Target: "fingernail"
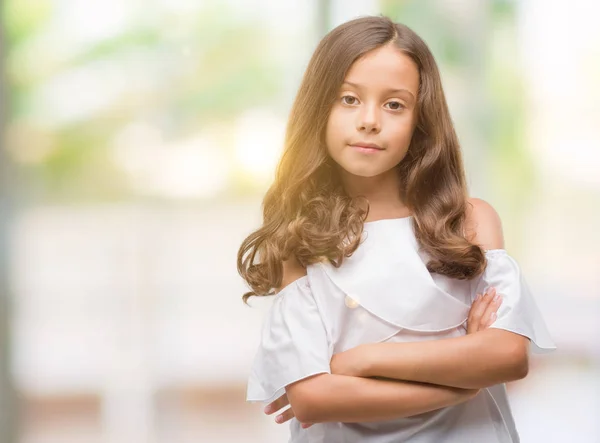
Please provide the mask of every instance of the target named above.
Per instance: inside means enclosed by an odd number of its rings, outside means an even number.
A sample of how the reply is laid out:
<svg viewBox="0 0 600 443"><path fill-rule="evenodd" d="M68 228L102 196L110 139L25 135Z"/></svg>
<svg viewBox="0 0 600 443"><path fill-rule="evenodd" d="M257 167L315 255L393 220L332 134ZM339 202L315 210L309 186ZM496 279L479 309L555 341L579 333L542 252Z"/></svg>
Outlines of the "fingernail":
<svg viewBox="0 0 600 443"><path fill-rule="evenodd" d="M264 408L264 412L268 414L269 413L271 412L271 406L267 406Z"/></svg>
<svg viewBox="0 0 600 443"><path fill-rule="evenodd" d="M496 302L500 299L500 295L499 294L495 294L493 300L495 302Z"/></svg>
<svg viewBox="0 0 600 443"><path fill-rule="evenodd" d="M282 421L283 417L282 415L278 415L275 420L278 424L279 423Z"/></svg>

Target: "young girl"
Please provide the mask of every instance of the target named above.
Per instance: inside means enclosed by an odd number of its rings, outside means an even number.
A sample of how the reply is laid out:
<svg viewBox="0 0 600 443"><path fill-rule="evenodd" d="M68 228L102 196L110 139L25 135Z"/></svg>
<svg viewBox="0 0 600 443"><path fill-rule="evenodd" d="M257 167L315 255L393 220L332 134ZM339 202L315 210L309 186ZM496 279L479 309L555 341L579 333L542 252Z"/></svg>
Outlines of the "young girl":
<svg viewBox="0 0 600 443"><path fill-rule="evenodd" d="M242 297L276 295L262 330L262 339L249 376L247 401L269 403L267 414L291 404L278 421L290 420L291 439L293 443L382 442L519 442L504 383L527 375L529 346L538 353L555 347L515 260L505 251L500 220L494 209L483 200L468 198L459 145L447 107L436 63L424 42L411 30L384 17L363 17L340 25L322 39L309 63L289 118L284 149L274 183L265 196L263 226L243 241L238 256L238 270L253 290Z"/></svg>

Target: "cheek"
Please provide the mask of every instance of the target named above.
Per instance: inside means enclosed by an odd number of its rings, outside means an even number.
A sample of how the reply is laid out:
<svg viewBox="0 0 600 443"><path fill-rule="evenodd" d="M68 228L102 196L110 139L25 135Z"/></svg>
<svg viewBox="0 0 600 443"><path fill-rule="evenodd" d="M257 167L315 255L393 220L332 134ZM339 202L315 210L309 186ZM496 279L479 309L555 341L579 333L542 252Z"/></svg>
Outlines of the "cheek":
<svg viewBox="0 0 600 443"><path fill-rule="evenodd" d="M405 127L399 128L395 135L395 138L399 143L404 144L409 143L412 137L413 131L413 127L411 126L407 126Z"/></svg>
<svg viewBox="0 0 600 443"><path fill-rule="evenodd" d="M390 139L396 144L407 147L411 140L415 127L413 118L407 118L406 120L396 121L394 125L390 125L391 130L389 133Z"/></svg>
<svg viewBox="0 0 600 443"><path fill-rule="evenodd" d="M326 128L326 138L327 144L329 148L335 147L344 141L344 122L342 117L341 119L340 113L332 112L329 117Z"/></svg>

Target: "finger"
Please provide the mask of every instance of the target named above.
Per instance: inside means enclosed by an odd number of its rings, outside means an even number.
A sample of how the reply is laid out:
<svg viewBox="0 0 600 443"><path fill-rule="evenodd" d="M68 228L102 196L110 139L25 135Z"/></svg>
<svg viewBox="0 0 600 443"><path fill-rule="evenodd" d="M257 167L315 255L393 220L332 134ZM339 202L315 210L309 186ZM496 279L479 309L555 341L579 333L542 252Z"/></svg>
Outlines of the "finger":
<svg viewBox="0 0 600 443"><path fill-rule="evenodd" d="M284 423L289 420L295 417L295 416L291 407L290 407L276 417L275 420L278 424Z"/></svg>
<svg viewBox="0 0 600 443"><path fill-rule="evenodd" d="M310 423L302 423L301 425L304 429L308 428L314 424Z"/></svg>
<svg viewBox="0 0 600 443"><path fill-rule="evenodd" d="M478 318L476 328L477 326L477 330L481 331L486 323L487 320L489 320L489 316L494 310L489 308L493 303L493 302L496 297L497 293L495 288L489 288L483 300L482 306L479 308L482 310L481 314Z"/></svg>
<svg viewBox="0 0 600 443"><path fill-rule="evenodd" d="M495 294L492 300L488 305L485 312L480 321L479 329L485 329L491 325L495 321L497 317L497 312L502 302L502 298L500 294Z"/></svg>
<svg viewBox="0 0 600 443"><path fill-rule="evenodd" d="M289 404L289 401L286 394L283 394L283 395L268 405L264 408L264 412L267 414L271 414L279 410L285 406Z"/></svg>
<svg viewBox="0 0 600 443"><path fill-rule="evenodd" d="M468 333L475 332L479 330L481 319L485 312L489 303L493 296L492 291L496 292L493 288L482 296L478 295L479 299L474 302L469 313L468 322Z"/></svg>
<svg viewBox="0 0 600 443"><path fill-rule="evenodd" d="M503 300L501 295L496 293L488 305L480 321L479 330L486 328L495 321L497 312Z"/></svg>
<svg viewBox="0 0 600 443"><path fill-rule="evenodd" d="M471 309L470 314L469 322L471 327L468 331L469 333L476 332L481 329L481 321L484 314L495 293L495 288L488 288L487 292L479 296L479 300L476 300Z"/></svg>
<svg viewBox="0 0 600 443"><path fill-rule="evenodd" d="M474 317L481 304L481 301L482 295L478 293L475 300L471 306L468 316L467 323L467 333L469 334L473 332L476 332L475 327L476 329L476 325L474 321Z"/></svg>

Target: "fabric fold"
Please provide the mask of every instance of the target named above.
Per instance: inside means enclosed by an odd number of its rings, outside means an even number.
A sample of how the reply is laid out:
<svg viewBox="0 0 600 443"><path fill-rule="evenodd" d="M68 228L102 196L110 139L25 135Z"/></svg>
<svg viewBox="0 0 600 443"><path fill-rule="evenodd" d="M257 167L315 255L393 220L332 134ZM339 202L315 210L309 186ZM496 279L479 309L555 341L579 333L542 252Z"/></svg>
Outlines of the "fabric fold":
<svg viewBox="0 0 600 443"><path fill-rule="evenodd" d="M455 328L464 323L467 319L470 306L445 291L437 285L421 259L417 242L413 234L402 231L412 229L408 218L399 224L397 220L386 224L384 219L376 224L377 228L365 224L365 239L351 257L345 258L341 268L336 268L328 262L315 264L326 273L330 280L354 302L360 305L371 313L400 328L423 332L437 332Z"/></svg>
<svg viewBox="0 0 600 443"><path fill-rule="evenodd" d="M484 293L491 287L495 288L497 293L502 295L503 301L497 313L497 319L490 327L507 330L528 337L532 343L531 351L535 353L546 353L555 350L556 346L552 339L545 322L518 264L504 249L492 249L485 252L488 263L486 269L475 285L473 294Z"/></svg>
<svg viewBox="0 0 600 443"><path fill-rule="evenodd" d="M310 289L308 278L304 276L285 287L274 297L272 305L263 323L260 344L252 364L247 389L247 402L271 402L285 393L285 387L292 383L320 373L330 373L331 354L325 325Z"/></svg>

